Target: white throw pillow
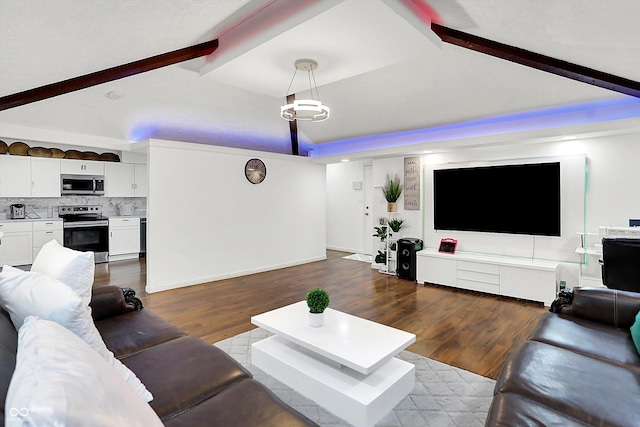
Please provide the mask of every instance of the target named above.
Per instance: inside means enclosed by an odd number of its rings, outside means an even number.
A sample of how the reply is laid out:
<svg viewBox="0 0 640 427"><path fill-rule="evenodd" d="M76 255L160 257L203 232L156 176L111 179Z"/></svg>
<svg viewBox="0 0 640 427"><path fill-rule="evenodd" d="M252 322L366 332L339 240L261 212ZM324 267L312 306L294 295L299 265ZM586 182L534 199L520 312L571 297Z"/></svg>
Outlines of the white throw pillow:
<svg viewBox="0 0 640 427"><path fill-rule="evenodd" d="M92 288L94 281L95 265L93 252L83 252L70 249L62 246L55 240L51 240L43 246L32 264L31 271L41 273L60 281L67 285L82 298L84 306L88 306L90 302L92 293Z"/></svg>
<svg viewBox="0 0 640 427"><path fill-rule="evenodd" d="M132 371L115 358L112 352L108 350L94 323L89 311L83 304L81 298L65 284L41 273L33 272L26 272L10 266L4 266L0 276L0 302L9 313L16 330L20 329L26 317L35 316L56 322L78 336L92 348L123 377L138 394L148 402L154 398L151 394Z"/></svg>
<svg viewBox="0 0 640 427"><path fill-rule="evenodd" d="M34 317L28 317L19 331L16 367L9 385L5 405L5 426L89 426L93 427L108 426L163 426L162 422L148 404L129 388L120 376L116 375L114 370L82 340L56 323Z"/></svg>

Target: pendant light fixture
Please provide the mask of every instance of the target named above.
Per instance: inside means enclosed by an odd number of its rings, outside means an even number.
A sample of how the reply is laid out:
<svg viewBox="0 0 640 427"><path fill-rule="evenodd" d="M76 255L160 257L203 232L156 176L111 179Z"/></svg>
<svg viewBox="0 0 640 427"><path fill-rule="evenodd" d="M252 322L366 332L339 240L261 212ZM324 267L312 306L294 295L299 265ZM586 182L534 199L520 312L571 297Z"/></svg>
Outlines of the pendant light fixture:
<svg viewBox="0 0 640 427"><path fill-rule="evenodd" d="M295 62L295 69L294 74L285 95L285 105L281 106L281 117L286 120L291 121L296 120L300 120L316 122L323 121L329 118L330 113L330 109L320 101L316 82L315 81L315 76L313 72L317 67L317 62L309 59L300 59ZM292 103L286 104L286 100L298 70L307 72L309 84L310 99L306 99L294 100ZM319 99L314 99L314 89L316 96Z"/></svg>

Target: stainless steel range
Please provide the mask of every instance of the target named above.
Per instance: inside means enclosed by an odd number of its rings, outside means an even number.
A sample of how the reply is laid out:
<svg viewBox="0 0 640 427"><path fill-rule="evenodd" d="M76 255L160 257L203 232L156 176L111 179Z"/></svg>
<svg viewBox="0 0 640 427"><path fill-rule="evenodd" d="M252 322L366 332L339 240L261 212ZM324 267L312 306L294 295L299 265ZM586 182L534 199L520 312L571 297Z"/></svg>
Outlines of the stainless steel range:
<svg viewBox="0 0 640 427"><path fill-rule="evenodd" d="M83 251L93 251L96 263L108 262L108 246L109 240L108 223L108 219L102 216L102 207L97 205L65 205L58 208L59 215L63 220L63 246L76 250Z"/></svg>

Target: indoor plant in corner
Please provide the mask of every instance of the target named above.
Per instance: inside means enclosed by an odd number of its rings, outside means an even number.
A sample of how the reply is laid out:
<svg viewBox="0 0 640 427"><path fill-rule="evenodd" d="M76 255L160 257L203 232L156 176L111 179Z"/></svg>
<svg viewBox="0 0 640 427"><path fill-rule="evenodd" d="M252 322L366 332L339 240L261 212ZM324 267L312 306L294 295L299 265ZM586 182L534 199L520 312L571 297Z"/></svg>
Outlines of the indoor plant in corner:
<svg viewBox="0 0 640 427"><path fill-rule="evenodd" d="M396 203L403 191L403 187L397 174L391 178L389 174L387 174L385 182L382 188L383 194L388 204L387 208L387 212L396 212L397 208Z"/></svg>
<svg viewBox="0 0 640 427"><path fill-rule="evenodd" d="M324 320L324 311L329 305L330 301L328 293L325 290L317 288L309 292L306 299L309 310L309 322L311 327L322 327Z"/></svg>
<svg viewBox="0 0 640 427"><path fill-rule="evenodd" d="M397 218L390 218L388 221L388 225L390 229L389 236L390 240L391 239L397 240L399 233L400 229L402 229L404 225L404 220Z"/></svg>

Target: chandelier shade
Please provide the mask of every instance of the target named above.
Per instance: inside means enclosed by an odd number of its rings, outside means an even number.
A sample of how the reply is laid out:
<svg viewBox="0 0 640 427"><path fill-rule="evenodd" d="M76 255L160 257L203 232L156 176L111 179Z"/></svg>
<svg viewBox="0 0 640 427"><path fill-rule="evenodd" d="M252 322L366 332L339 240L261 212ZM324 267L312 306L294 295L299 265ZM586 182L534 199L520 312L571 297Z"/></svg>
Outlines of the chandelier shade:
<svg viewBox="0 0 640 427"><path fill-rule="evenodd" d="M314 90L315 88L316 97L319 98L318 90L315 81L315 76L312 71L317 68L317 62L309 59L300 59L295 62L295 69L294 74L287 90L288 95L298 70L306 71L308 75L309 85L309 90L311 99L307 99L293 100L293 102L287 103L287 95L285 95L285 105L281 106L280 116L284 119L290 121L296 120L318 122L328 119L330 115L330 108L322 103L319 99L314 99Z"/></svg>

